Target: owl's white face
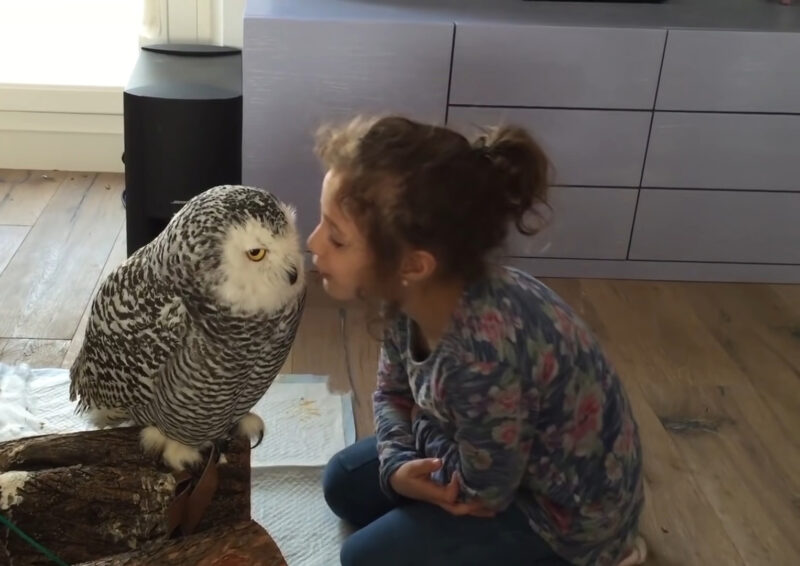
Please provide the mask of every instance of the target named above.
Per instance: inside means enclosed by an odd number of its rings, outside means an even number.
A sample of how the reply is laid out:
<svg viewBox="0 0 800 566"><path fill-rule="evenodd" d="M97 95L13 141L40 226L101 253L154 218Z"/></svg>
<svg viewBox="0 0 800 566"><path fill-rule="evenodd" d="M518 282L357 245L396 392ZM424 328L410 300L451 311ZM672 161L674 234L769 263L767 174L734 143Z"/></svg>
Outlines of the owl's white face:
<svg viewBox="0 0 800 566"><path fill-rule="evenodd" d="M275 234L270 226L253 219L248 220L245 224L232 227L223 239L221 268L222 278L216 289L219 299L236 312L253 313L261 311L277 311L304 290L305 283L304 260L299 242L294 209L285 205L281 205L289 224L283 234Z"/></svg>

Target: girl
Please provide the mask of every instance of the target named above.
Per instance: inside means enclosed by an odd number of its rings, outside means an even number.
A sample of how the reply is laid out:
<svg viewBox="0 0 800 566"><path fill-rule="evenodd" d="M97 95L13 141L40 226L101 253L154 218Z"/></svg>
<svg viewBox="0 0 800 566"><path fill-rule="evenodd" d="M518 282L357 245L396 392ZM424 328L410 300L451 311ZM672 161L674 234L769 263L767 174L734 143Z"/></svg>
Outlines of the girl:
<svg viewBox="0 0 800 566"><path fill-rule="evenodd" d="M321 220L308 241L327 293L338 300L362 298L381 302L385 324L374 403L376 437L364 439L336 455L326 467L323 490L331 510L360 529L346 539L341 552L342 565L535 565L602 565L635 564L644 561L645 547L636 530L643 503L641 448L637 425L617 374L593 336L568 305L536 279L518 270L491 264L489 254L502 246L510 223L526 234L534 234L524 219L546 201L549 166L546 156L524 129L504 126L472 143L455 131L398 117L354 119L342 126L324 128L317 137L317 153L327 170L321 191Z"/></svg>

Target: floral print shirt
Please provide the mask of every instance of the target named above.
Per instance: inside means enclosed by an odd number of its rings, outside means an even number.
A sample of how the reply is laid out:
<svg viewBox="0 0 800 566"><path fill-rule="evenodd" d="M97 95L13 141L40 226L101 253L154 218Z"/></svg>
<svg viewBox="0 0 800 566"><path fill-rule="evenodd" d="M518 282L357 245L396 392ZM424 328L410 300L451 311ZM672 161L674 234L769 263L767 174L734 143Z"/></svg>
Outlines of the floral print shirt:
<svg viewBox="0 0 800 566"><path fill-rule="evenodd" d="M642 455L638 428L620 380L591 331L563 300L532 276L510 267L498 267L483 279L466 289L442 339L424 360L414 357L416 326L407 316L398 316L388 328L382 345L374 404L382 489L395 498L387 479L403 462L422 457L441 457L445 465L433 478L445 484L456 470L461 476L462 498L478 497L494 511L518 504L534 530L564 559L575 565L616 565L632 545L643 504ZM415 403L420 409L413 424L409 415Z"/></svg>

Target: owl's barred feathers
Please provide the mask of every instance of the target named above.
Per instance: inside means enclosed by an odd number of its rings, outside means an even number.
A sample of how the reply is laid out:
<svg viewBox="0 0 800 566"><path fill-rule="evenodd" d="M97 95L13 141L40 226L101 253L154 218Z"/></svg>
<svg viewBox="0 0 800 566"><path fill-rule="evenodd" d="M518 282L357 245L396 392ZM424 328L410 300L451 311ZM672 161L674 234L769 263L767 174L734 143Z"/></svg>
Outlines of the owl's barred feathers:
<svg viewBox="0 0 800 566"><path fill-rule="evenodd" d="M290 351L305 304L305 282L302 256L292 210L264 190L249 187L223 186L210 189L188 201L156 239L138 250L104 280L94 300L81 351L71 369L70 400L78 400L78 410L123 410L137 425L157 427L167 438L195 448L226 437L270 387ZM248 248L267 249L265 260L254 263L244 255Z"/></svg>

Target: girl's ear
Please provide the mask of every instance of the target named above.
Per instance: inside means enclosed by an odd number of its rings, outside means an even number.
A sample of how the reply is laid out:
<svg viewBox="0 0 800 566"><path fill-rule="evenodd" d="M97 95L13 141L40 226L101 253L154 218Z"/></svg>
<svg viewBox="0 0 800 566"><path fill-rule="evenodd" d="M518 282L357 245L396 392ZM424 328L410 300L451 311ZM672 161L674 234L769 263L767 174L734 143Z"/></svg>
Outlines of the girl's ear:
<svg viewBox="0 0 800 566"><path fill-rule="evenodd" d="M422 250L414 250L406 252L401 263L400 274L401 280L405 282L404 284L418 283L431 277L436 270L437 266L436 258L429 252Z"/></svg>

